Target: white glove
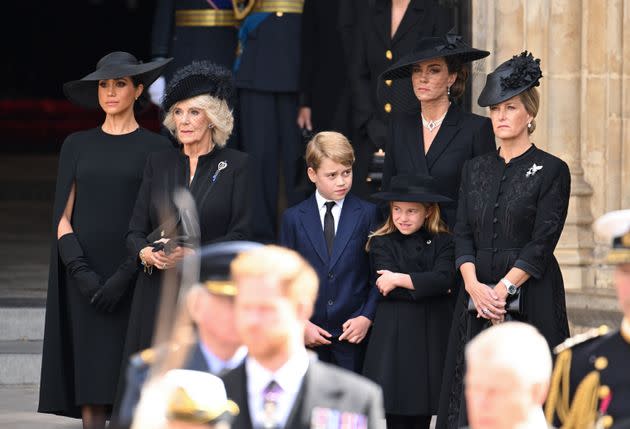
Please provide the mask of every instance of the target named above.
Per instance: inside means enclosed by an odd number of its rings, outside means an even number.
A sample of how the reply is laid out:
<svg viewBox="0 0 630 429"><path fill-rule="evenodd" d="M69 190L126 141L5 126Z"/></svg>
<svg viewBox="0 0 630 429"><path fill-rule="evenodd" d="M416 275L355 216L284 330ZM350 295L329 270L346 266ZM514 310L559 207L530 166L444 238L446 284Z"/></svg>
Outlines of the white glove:
<svg viewBox="0 0 630 429"><path fill-rule="evenodd" d="M164 94L165 86L165 80L164 76L160 76L159 78L152 83L148 89L150 99L156 106L161 106L161 101Z"/></svg>

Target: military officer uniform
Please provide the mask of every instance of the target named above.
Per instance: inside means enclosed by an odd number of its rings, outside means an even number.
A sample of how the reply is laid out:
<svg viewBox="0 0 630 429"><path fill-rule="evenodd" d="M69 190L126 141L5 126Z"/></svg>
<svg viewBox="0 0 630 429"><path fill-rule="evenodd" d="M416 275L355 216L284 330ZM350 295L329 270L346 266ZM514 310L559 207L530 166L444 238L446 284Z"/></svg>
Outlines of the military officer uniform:
<svg viewBox="0 0 630 429"><path fill-rule="evenodd" d="M286 204L291 206L304 199L305 193L297 188L298 175L296 169L304 147L296 120L298 109L298 94L300 87L300 54L303 0L250 0L247 6L252 6L247 16L242 22L239 32L239 52L234 66L236 86L238 90L240 120L239 139L242 150L251 155L254 181L255 208L257 215L257 221L254 226L254 240L266 243L275 242L278 222L278 206L279 172L283 173Z"/></svg>
<svg viewBox="0 0 630 429"><path fill-rule="evenodd" d="M549 393L545 407L546 420L564 429L595 428L611 428L615 429L630 428L630 321L628 304L619 300L626 314L619 329L610 331L604 326L570 338L555 348L556 358ZM630 268L630 209L609 213L598 220L594 226L596 234L611 235L612 247L606 258L607 263L617 265L616 269L627 273ZM630 283L619 276L616 285L620 299L626 299L621 294L629 294Z"/></svg>
<svg viewBox="0 0 630 429"><path fill-rule="evenodd" d="M153 57L175 57L167 71L167 80L173 72L195 60L207 60L231 69L235 58L237 46L237 27L238 23L233 10L232 0L158 0L156 4L152 31L151 50Z"/></svg>

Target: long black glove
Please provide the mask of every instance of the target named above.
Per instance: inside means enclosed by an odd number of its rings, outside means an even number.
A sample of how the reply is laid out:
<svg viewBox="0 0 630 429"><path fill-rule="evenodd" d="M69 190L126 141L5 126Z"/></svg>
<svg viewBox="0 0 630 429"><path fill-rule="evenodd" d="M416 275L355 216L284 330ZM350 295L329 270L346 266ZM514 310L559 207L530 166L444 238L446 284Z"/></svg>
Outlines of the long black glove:
<svg viewBox="0 0 630 429"><path fill-rule="evenodd" d="M87 261L84 255L78 239L74 233L70 233L64 235L58 239L58 247L60 257L67 269L68 273L75 281L80 292L93 304L93 299L96 293L100 290L102 282L102 277L92 270Z"/></svg>
<svg viewBox="0 0 630 429"><path fill-rule="evenodd" d="M138 270L139 265L134 257L129 257L122 263L114 274L106 280L102 288L94 296L93 301L96 308L102 311L112 312L120 300L131 287L135 280Z"/></svg>

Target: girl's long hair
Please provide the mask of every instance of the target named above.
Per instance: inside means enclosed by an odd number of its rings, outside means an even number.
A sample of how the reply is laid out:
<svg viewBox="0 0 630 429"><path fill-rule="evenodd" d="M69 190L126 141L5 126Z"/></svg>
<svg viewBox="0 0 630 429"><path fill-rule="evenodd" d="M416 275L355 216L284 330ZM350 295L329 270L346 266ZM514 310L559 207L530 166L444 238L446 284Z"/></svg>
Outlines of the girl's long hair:
<svg viewBox="0 0 630 429"><path fill-rule="evenodd" d="M448 228L441 218L439 205L436 203L421 203L428 212L429 210L429 215L425 220L423 226L428 232L434 235L439 233L448 232ZM390 213L387 219L383 225L369 235L365 248L368 253L370 249L371 240L373 237L386 235L397 231L391 213L394 201L389 203L390 209Z"/></svg>

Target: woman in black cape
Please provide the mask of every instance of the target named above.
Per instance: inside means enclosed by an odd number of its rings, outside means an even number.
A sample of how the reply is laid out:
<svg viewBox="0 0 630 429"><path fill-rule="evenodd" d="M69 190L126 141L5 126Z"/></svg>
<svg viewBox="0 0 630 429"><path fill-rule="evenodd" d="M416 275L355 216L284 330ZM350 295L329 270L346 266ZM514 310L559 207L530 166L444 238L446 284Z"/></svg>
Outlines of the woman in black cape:
<svg viewBox="0 0 630 429"><path fill-rule="evenodd" d="M57 414L83 419L84 428L102 428L113 404L129 313L130 291L139 266L133 258L127 258L125 235L147 156L151 152L173 150L167 138L139 127L133 108L138 108L146 88L159 76L169 59L143 64L127 52L112 52L99 60L96 71L79 80L66 83L63 92L74 103L87 108L101 108L105 114L103 124L96 128L75 133L66 138L60 153L52 222L53 226L40 389L39 412Z"/></svg>

